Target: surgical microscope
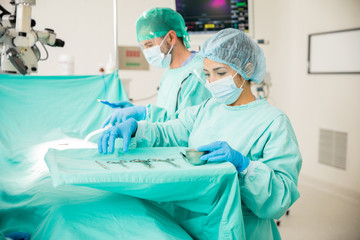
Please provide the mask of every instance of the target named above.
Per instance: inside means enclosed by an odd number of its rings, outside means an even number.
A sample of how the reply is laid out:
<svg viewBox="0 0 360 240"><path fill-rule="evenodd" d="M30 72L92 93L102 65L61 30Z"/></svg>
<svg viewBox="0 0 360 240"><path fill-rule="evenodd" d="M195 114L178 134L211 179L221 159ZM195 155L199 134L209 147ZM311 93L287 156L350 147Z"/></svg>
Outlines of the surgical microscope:
<svg viewBox="0 0 360 240"><path fill-rule="evenodd" d="M31 19L31 14L32 8L35 4L36 0L11 0L10 4L16 7L13 15L0 4L0 55L1 59L0 64L0 72L4 73L19 74L26 75L24 74L36 73L38 69L38 61L48 59L48 53L44 45L55 47L64 47L65 42L60 39L56 38L56 33L51 29L47 28L43 31L39 31L32 29L36 24L35 20ZM46 53L46 58L41 58L41 53L37 45L38 41L42 46Z"/></svg>

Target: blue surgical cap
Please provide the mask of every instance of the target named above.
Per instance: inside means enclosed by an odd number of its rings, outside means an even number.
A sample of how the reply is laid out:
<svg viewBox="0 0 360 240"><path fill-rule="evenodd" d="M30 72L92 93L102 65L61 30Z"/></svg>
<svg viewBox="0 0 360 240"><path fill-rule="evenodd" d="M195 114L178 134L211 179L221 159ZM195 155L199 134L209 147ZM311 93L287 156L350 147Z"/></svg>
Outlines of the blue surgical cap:
<svg viewBox="0 0 360 240"><path fill-rule="evenodd" d="M261 48L242 31L236 29L228 28L218 32L215 36L208 38L202 45L200 54L205 58L221 63L225 64L241 75L244 79L253 81L258 84L262 82L266 72L266 62L264 54Z"/></svg>

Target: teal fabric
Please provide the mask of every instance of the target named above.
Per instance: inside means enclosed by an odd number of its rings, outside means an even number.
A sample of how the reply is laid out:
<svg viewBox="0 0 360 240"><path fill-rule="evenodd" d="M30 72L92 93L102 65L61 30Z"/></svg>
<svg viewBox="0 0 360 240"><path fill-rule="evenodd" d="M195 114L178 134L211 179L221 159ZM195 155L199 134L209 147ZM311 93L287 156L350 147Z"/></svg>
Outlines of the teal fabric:
<svg viewBox="0 0 360 240"><path fill-rule="evenodd" d="M84 184L93 188L63 184L54 188L52 181L62 173L69 174L77 172L68 167L75 166L87 169L91 164L75 165L85 161L71 162L71 157L78 156L97 158L96 144L82 140L87 134L97 129L103 119L112 111L98 103L96 98L103 98L104 90L102 76L22 76L0 75L0 233L6 233L19 231L30 233L33 240L52 239L91 239L192 239L190 238L206 239L221 235L225 239L241 239L244 233L239 202L240 194L236 171L229 165L225 163L221 169L216 168L201 170L197 168L187 169L192 174L182 177L170 176L173 171L168 172L170 181L166 183L167 176L159 177L154 173L167 172L166 163L158 165L150 179L143 171L145 167L138 163L139 171L125 174L127 184L114 182L108 185L96 178L88 179L93 173L88 171L76 176L80 179L87 179ZM94 147L94 149L57 151L51 150L48 157L53 153L65 154L61 160L54 158L59 164L64 160L69 161L51 178L44 160L45 153L49 147L71 148L74 143L77 148L82 144L86 147ZM106 99L113 101L128 100L116 73L104 76L108 90ZM97 164L96 173L101 174L111 174ZM196 188L200 190L194 194L189 191ZM97 140L95 135L91 140ZM208 185L213 186L210 190Z"/></svg>
<svg viewBox="0 0 360 240"><path fill-rule="evenodd" d="M185 26L185 22L182 16L177 12L169 8L163 8L157 7L146 10L138 19L136 23L136 33L138 42L165 36L170 30L175 31L177 36L183 38L184 44L186 48L190 48L190 38L187 32L187 27Z"/></svg>
<svg viewBox="0 0 360 240"><path fill-rule="evenodd" d="M243 221L240 200L240 192L237 173L231 164L225 163L219 165L211 164L200 166L193 166L184 161L179 153L185 148L136 148L124 153L121 149L110 155L99 154L96 149L75 149L59 150L51 149L47 152L45 160L50 170L54 186L60 186L71 184L115 192L148 200L152 202L170 214L190 236L196 239L245 239ZM172 158L179 167L175 167L167 163L159 162L151 163L152 169L143 164L129 162L133 159L165 159ZM117 164L108 164L107 161L117 161L124 160L127 168ZM107 166L107 170L99 165L96 161Z"/></svg>
<svg viewBox="0 0 360 240"><path fill-rule="evenodd" d="M155 203L137 198L106 191L77 186L61 186L54 189L44 158L47 148L55 142L60 141L59 146L66 147L64 138L83 142L83 138L89 133L97 129L103 119L110 114L110 109L97 102L97 98L103 99L104 93L104 84L102 76L34 76L0 75L0 213L0 233L19 232L29 232L32 240L41 240L46 239L59 240L67 239L71 240L86 239L94 240L105 239L132 239L138 237L142 239L191 239L189 235L181 228L176 220ZM107 99L112 102L123 100L128 100L117 74L104 75L107 91ZM90 147L97 144L89 142Z"/></svg>
<svg viewBox="0 0 360 240"><path fill-rule="evenodd" d="M178 224L171 216L162 209L149 201L114 193L79 187L72 187L74 195L88 196L89 199L81 201L76 200L80 197L71 197L62 200L67 204L61 204L51 207L44 220L42 221L32 239L91 239L95 240L102 239L166 239L188 240L192 239ZM58 190L62 190L61 186Z"/></svg>
<svg viewBox="0 0 360 240"><path fill-rule="evenodd" d="M1 145L7 153L22 149L22 147L28 146L58 138L62 136L73 136L84 137L90 132L98 128L101 124L102 120L112 111L95 100L104 97L104 82L102 76L30 76L8 75L0 75L0 120L1 132L0 137ZM112 101L129 100L119 79L116 71L112 74L103 76L107 86L108 101Z"/></svg>
<svg viewBox="0 0 360 240"><path fill-rule="evenodd" d="M166 69L162 77L157 98L157 105L149 104L147 111L148 113L147 120L151 122L164 122L168 120L175 119L185 108L200 104L207 98L211 97L211 93L206 88L204 84L206 79L205 75L203 73L203 58L197 54L187 65L174 69Z"/></svg>
<svg viewBox="0 0 360 240"><path fill-rule="evenodd" d="M301 166L302 160L297 141L289 120L285 114L278 109L268 104L265 99L258 100L245 105L232 107L217 102L212 98L200 105L189 108L182 112L177 119L163 123L150 123L143 121L139 122L135 140L138 147L163 146L186 146L193 148L216 141L227 141L232 148L238 151L251 160L246 176L240 176L241 198L247 239L281 239L273 220L281 217L286 211L300 196L297 187L298 177Z"/></svg>

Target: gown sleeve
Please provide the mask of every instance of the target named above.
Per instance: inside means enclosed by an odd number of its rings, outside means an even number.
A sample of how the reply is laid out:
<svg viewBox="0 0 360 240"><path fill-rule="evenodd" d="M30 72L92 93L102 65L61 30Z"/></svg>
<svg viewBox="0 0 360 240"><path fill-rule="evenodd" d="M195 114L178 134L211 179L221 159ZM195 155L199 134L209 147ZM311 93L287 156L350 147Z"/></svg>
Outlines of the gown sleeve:
<svg viewBox="0 0 360 240"><path fill-rule="evenodd" d="M162 122L152 123L145 120L138 122L138 126L137 131L134 138L138 147L156 147L183 146L187 146L190 133L191 133L196 117L198 113L204 104L200 104L186 109L179 114L178 118L166 122Z"/></svg>
<svg viewBox="0 0 360 240"><path fill-rule="evenodd" d="M302 158L299 149L295 134L289 120L284 114L275 118L261 136L256 140L247 157L251 160L247 172L243 177L240 173L240 182L242 201L254 214L261 218L267 218L276 219L280 218L293 203L298 199L300 195L297 188L298 178L302 162Z"/></svg>

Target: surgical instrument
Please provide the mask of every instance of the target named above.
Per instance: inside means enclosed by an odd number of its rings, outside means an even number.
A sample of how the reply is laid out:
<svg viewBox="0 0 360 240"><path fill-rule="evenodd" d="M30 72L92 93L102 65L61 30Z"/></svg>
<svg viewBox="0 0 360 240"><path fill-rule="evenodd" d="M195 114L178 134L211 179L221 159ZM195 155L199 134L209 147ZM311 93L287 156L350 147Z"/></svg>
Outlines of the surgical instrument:
<svg viewBox="0 0 360 240"><path fill-rule="evenodd" d="M118 164L126 168L130 168L128 166L123 163L125 163L128 161L124 160L120 160L118 161L107 161L108 164Z"/></svg>
<svg viewBox="0 0 360 240"><path fill-rule="evenodd" d="M148 161L159 162L164 162L168 163L173 166L178 168L181 167L173 162L175 160L172 158L168 158L166 159L151 159Z"/></svg>
<svg viewBox="0 0 360 240"><path fill-rule="evenodd" d="M145 160L135 159L134 160L130 160L130 162L139 163L141 163L145 165L146 167L151 168L152 168L152 164L151 166L150 161L149 159Z"/></svg>
<svg viewBox="0 0 360 240"><path fill-rule="evenodd" d="M95 162L105 169L109 170L109 168L105 165L99 162L100 161L95 161Z"/></svg>

